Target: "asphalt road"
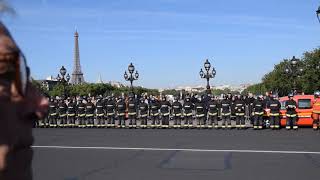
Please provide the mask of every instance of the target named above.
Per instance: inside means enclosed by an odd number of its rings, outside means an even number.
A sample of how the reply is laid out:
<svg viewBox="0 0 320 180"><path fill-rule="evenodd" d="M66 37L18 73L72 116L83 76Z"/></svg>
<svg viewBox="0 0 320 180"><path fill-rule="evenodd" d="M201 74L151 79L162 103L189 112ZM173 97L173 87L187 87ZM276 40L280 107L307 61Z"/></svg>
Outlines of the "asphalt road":
<svg viewBox="0 0 320 180"><path fill-rule="evenodd" d="M261 131L247 130L157 130L149 129L145 130L117 129L34 129L35 141L35 150L33 166L35 180L51 179L56 180L102 180L106 179L119 180L128 179L132 180L157 179L161 180L165 179L186 180L218 179L222 180L233 179L255 180L286 179L317 179L320 175L320 131L316 132L310 129L300 129L296 131L287 131L283 129L279 131L265 130Z"/></svg>

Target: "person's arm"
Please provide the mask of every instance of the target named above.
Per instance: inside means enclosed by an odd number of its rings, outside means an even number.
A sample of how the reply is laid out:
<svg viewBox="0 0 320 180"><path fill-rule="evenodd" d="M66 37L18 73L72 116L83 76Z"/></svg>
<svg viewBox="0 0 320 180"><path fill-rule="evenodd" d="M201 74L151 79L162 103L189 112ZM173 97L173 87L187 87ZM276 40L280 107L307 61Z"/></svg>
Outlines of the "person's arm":
<svg viewBox="0 0 320 180"><path fill-rule="evenodd" d="M6 166L6 157L9 150L9 146L5 144L1 144L3 145L0 145L0 172L4 170Z"/></svg>
<svg viewBox="0 0 320 180"><path fill-rule="evenodd" d="M30 82L28 85L27 93L24 99L24 101L26 105L25 112L28 117L36 118L41 119L45 117L48 112L48 110L49 104L47 99L43 96L41 94ZM36 119L31 119L34 120Z"/></svg>
<svg viewBox="0 0 320 180"><path fill-rule="evenodd" d="M1 103L0 106L0 147L0 172L4 170L6 166L6 157L8 153L10 145L9 147L9 145L11 141L11 137L10 125L9 123L11 119L10 116L10 109L8 105L8 103Z"/></svg>
<svg viewBox="0 0 320 180"><path fill-rule="evenodd" d="M2 131L1 130L0 137L1 135L0 140L0 172L4 170L6 165L6 157L9 150L8 139L9 141L8 135L7 137L6 131ZM3 125L3 123L0 124ZM2 128L0 129L2 130Z"/></svg>
<svg viewBox="0 0 320 180"><path fill-rule="evenodd" d="M286 101L285 104L285 108L288 109L288 101Z"/></svg>

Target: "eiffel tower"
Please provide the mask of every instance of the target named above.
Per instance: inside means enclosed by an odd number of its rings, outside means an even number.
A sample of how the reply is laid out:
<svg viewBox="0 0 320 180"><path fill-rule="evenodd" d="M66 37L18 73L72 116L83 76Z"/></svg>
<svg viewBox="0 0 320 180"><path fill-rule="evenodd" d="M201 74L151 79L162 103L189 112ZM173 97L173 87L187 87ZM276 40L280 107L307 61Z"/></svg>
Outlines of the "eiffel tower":
<svg viewBox="0 0 320 180"><path fill-rule="evenodd" d="M76 31L74 35L75 39L74 56L74 67L71 80L71 84L80 84L85 83L83 74L81 70L80 58L79 51L79 46L78 39L79 35L77 31Z"/></svg>

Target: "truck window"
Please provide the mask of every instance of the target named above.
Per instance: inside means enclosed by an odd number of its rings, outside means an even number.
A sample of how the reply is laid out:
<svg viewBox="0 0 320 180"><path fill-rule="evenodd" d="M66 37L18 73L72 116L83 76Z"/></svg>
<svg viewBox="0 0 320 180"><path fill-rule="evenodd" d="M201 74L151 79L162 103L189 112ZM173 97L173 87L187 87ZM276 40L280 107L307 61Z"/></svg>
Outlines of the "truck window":
<svg viewBox="0 0 320 180"><path fill-rule="evenodd" d="M311 100L309 99L301 99L299 100L298 101L298 108L301 109L310 109L312 105L311 104Z"/></svg>

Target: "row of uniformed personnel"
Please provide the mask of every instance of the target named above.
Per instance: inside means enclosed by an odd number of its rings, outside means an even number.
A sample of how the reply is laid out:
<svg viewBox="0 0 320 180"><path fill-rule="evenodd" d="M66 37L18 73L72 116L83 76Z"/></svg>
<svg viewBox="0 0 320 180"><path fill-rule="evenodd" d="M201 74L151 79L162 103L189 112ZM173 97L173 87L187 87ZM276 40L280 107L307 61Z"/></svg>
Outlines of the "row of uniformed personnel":
<svg viewBox="0 0 320 180"><path fill-rule="evenodd" d="M245 119L251 119L253 124L254 129L263 129L263 121L265 107L270 109L270 128L275 129L280 129L280 113L281 105L274 95L266 98L259 96L255 98L252 96L247 97L238 95L238 96L225 95L221 100L211 95L201 97L199 96L192 96L187 95L185 99L181 102L176 96L173 102L168 101L164 96L160 101L154 97L148 98L140 98L140 102L135 96L130 96L127 100L122 97L116 98L111 96L104 99L100 95L94 104L90 98L79 98L77 104L73 99L69 98L67 103L62 99L57 99L51 98L48 118L44 121L39 123L40 127L44 126L55 127L95 127L93 126L102 127L137 127L137 120L140 127L144 128L148 126L148 118L151 122L150 127L161 127L165 128L169 127L169 120L173 121L173 127L193 127L196 120L196 127L205 128L232 128L230 119L235 118L237 128L246 128ZM297 117L295 110L296 106L295 101L287 101L287 111L288 123L286 129L297 129L296 121ZM220 127L218 121L220 120L222 121ZM290 95L291 100L294 96ZM127 126L126 121L130 124ZM115 123L118 119L118 124Z"/></svg>

